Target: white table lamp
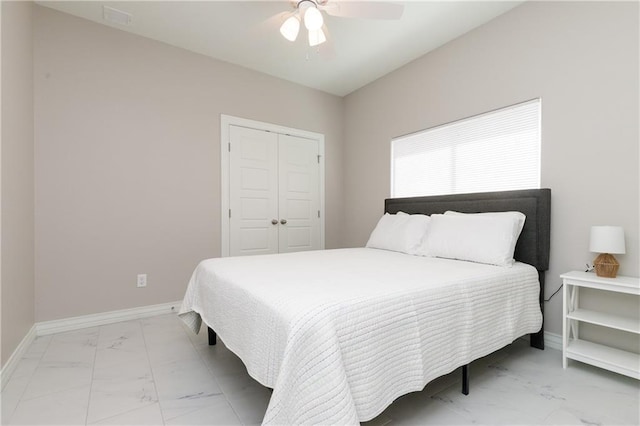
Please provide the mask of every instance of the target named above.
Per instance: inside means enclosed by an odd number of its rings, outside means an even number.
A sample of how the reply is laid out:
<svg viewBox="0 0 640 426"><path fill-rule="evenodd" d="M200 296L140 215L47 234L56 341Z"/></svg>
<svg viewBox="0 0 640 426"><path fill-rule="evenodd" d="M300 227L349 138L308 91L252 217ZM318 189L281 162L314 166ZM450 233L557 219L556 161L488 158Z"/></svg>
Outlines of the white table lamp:
<svg viewBox="0 0 640 426"><path fill-rule="evenodd" d="M622 227L618 226L592 226L590 236L590 251L596 253L600 253L598 257L594 260L594 265L598 276L603 277L615 278L619 267L619 263L612 254L622 254L626 253L625 246L624 231Z"/></svg>

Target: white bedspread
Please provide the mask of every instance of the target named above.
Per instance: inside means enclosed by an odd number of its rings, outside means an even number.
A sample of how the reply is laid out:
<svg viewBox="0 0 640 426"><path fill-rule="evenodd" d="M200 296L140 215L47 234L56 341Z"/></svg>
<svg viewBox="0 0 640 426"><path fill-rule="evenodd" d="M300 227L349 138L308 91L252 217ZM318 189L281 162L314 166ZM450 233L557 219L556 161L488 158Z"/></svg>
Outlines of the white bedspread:
<svg viewBox="0 0 640 426"><path fill-rule="evenodd" d="M226 346L243 360L250 375L263 385L274 388L263 424L354 424L374 418L399 396L422 389L429 381L506 345L522 335L538 331L543 323L538 301L539 288L537 271L531 266L519 263L507 268L443 259L428 258L375 249L359 248L260 256L209 259L201 262L193 273L179 314L197 333L202 320L214 329Z"/></svg>

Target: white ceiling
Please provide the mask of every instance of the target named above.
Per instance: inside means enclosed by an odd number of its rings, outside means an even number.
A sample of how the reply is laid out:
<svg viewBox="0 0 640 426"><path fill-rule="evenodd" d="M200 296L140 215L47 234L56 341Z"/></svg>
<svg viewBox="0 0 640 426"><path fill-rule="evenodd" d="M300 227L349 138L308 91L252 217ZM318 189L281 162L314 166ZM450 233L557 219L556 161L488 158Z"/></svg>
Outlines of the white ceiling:
<svg viewBox="0 0 640 426"><path fill-rule="evenodd" d="M156 40L336 95L343 96L363 86L500 15L525 1L405 1L405 10L401 19L392 21L324 16L329 41L315 48L308 47L303 28L296 42L286 41L279 33L279 27L293 7L289 0L257 1L93 1L37 1L38 4L106 25ZM129 26L110 23L103 19L103 4L134 15Z"/></svg>

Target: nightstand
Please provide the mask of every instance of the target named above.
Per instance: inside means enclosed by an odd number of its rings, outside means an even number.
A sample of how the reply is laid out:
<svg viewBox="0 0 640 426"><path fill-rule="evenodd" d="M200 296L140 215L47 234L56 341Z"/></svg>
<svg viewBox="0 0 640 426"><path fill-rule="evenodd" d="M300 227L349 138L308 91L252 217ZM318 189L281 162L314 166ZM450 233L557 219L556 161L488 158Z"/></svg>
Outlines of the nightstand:
<svg viewBox="0 0 640 426"><path fill-rule="evenodd" d="M563 281L563 368L567 368L567 360L571 359L579 361L635 378L640 380L640 355L580 339L578 334L580 322L588 323L636 334L640 334L640 321L614 313L583 309L579 307L579 293L581 287L631 295L640 296L640 278L619 276L615 278L607 278L599 277L594 273L574 271L560 275Z"/></svg>

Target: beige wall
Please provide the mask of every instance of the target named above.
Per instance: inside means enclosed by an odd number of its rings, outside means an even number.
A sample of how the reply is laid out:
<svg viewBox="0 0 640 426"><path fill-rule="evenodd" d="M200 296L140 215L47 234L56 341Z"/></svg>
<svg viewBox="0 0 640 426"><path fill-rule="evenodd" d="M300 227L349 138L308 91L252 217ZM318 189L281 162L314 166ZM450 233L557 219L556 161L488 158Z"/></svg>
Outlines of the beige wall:
<svg viewBox="0 0 640 426"><path fill-rule="evenodd" d="M35 6L35 56L36 272L36 321L41 321L180 300L194 267L202 259L220 255L220 114L227 114L325 134L326 168L326 247L339 247L343 219L342 170L343 99L45 8ZM136 289L136 274L148 273L148 287Z"/></svg>
<svg viewBox="0 0 640 426"><path fill-rule="evenodd" d="M542 97L542 186L552 188L552 219L551 266L547 276L547 296L561 285L559 273L582 268L596 256L588 251L589 226L601 224L622 225L626 231L627 254L619 256L622 275L638 276L639 235L638 66L638 2L528 2L523 5L377 81L345 98L345 246L362 245L382 212L384 198L389 196L390 141L393 137L533 98ZM560 292L546 307L545 329L561 334L561 296Z"/></svg>
<svg viewBox="0 0 640 426"><path fill-rule="evenodd" d="M2 341L1 362L3 366L34 323L34 179L33 92L32 17L32 3L2 1L1 6L1 51L2 57L1 84L2 88L1 107L1 193L0 210L1 224L0 253L1 311L1 337Z"/></svg>

